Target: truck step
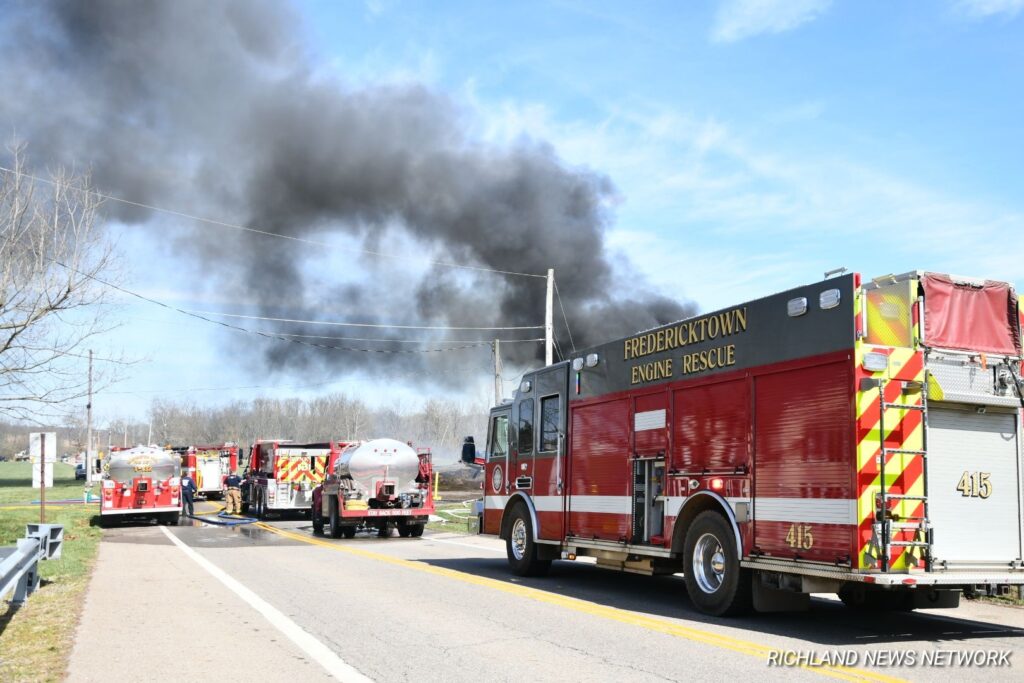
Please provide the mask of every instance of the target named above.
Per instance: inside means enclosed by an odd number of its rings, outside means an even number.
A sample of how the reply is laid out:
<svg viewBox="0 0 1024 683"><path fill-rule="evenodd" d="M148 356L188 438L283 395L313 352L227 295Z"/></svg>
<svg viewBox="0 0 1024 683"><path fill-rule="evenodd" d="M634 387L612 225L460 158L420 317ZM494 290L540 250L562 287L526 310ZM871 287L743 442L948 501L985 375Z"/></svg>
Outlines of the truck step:
<svg viewBox="0 0 1024 683"><path fill-rule="evenodd" d="M882 405L887 409L891 409L914 410L923 412L926 410L926 406L922 405L909 405L898 403L891 403L887 402Z"/></svg>
<svg viewBox="0 0 1024 683"><path fill-rule="evenodd" d="M894 547L929 547L932 545L930 543L922 541L890 541L887 545Z"/></svg>
<svg viewBox="0 0 1024 683"><path fill-rule="evenodd" d="M925 531L928 527L924 524L927 520L921 519L924 521L911 523L907 522L889 522L890 529L909 530Z"/></svg>
<svg viewBox="0 0 1024 683"><path fill-rule="evenodd" d="M882 451L885 454L900 454L909 455L926 456L927 452L923 450L899 449L895 449L883 448Z"/></svg>
<svg viewBox="0 0 1024 683"><path fill-rule="evenodd" d="M885 498L889 500L913 500L926 501L928 497L920 495L891 494L886 494Z"/></svg>

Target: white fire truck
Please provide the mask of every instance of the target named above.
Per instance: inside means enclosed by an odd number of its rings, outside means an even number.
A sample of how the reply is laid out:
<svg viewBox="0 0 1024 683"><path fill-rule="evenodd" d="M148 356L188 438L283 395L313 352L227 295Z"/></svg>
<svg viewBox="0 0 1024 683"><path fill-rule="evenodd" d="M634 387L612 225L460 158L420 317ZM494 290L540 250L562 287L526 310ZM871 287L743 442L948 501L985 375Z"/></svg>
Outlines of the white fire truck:
<svg viewBox="0 0 1024 683"><path fill-rule="evenodd" d="M1021 467L1021 327L1016 292L1006 283L918 271L868 280L852 273L677 322L575 354L569 360L525 374L512 400L492 408L485 455L485 496L480 510L482 532L505 538L509 564L517 574L544 574L552 560L594 556L599 566L646 574L684 573L689 598L700 611L715 615L803 608L812 593L837 593L847 605L865 608L953 607L961 594L1000 593L1024 582Z"/></svg>
<svg viewBox="0 0 1024 683"><path fill-rule="evenodd" d="M269 513L281 513L298 510L308 515L311 509L313 489L323 481L330 466L347 444L342 442L327 442L299 444L283 440L257 440L250 450L248 464L241 491L243 509L262 519Z"/></svg>

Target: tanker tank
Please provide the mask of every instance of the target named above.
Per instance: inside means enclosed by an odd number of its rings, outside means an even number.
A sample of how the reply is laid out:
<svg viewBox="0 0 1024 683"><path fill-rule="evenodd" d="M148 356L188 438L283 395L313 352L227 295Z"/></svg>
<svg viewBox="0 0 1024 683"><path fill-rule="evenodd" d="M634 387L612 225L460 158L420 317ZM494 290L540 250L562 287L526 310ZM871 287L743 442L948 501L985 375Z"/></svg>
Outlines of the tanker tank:
<svg viewBox="0 0 1024 683"><path fill-rule="evenodd" d="M113 451L107 456L103 471L112 479L121 482L131 482L137 477L151 478L155 481L164 481L171 478L180 476L180 456L170 451L164 449L144 446L138 446L127 450Z"/></svg>
<svg viewBox="0 0 1024 683"><path fill-rule="evenodd" d="M335 462L334 475L341 481L349 480L353 489L364 497L373 497L379 494L378 486L383 482L395 485L390 494L395 495L418 490L417 478L420 471L420 460L415 450L405 443L387 438L353 443L344 449Z"/></svg>

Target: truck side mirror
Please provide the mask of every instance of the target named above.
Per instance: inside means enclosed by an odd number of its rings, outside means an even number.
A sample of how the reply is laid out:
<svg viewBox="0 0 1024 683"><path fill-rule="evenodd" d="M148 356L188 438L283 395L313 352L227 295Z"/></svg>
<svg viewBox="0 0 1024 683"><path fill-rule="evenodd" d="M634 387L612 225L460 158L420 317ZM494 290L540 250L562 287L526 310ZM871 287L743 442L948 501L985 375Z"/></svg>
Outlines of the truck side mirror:
<svg viewBox="0 0 1024 683"><path fill-rule="evenodd" d="M476 453L476 446L469 436L463 444L462 449L461 460L464 464L471 465L475 463L477 458Z"/></svg>

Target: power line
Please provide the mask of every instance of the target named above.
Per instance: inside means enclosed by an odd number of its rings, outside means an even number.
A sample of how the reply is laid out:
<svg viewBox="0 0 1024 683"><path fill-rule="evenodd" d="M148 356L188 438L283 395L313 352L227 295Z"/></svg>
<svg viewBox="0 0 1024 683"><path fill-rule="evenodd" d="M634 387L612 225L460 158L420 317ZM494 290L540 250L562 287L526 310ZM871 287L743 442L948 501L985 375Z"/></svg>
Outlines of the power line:
<svg viewBox="0 0 1024 683"><path fill-rule="evenodd" d="M414 340L379 338L369 338L338 336L312 335L286 333L277 333L279 336L305 338L346 340L355 341L373 341L397 343L408 343L412 344L423 343L436 343L437 340ZM441 343L460 343L490 345L494 341L476 340L451 340L445 339ZM532 338L528 339L499 339L500 343L537 342L544 342L545 338Z"/></svg>
<svg viewBox="0 0 1024 683"><path fill-rule="evenodd" d="M526 330L543 329L544 325L536 326L477 327L429 326L403 325L367 323L354 323L280 318L206 311L186 311L191 314L202 316L211 315L235 318L275 322L281 322L314 325L371 328L433 330L462 331Z"/></svg>
<svg viewBox="0 0 1024 683"><path fill-rule="evenodd" d="M568 333L573 353L575 353L576 349L570 327L569 326L562 301L558 290L557 281L555 279L554 284L555 292L566 328Z"/></svg>
<svg viewBox="0 0 1024 683"><path fill-rule="evenodd" d="M345 247L306 238L282 234L209 218L126 199L83 188L65 185L70 189L95 196L102 199L208 224L285 240L364 254L379 258L409 261L433 265L506 275L547 279L544 275L489 268L402 255L390 254L372 250L350 247ZM57 186L56 181L0 166L0 171L35 181Z"/></svg>
<svg viewBox="0 0 1024 683"><path fill-rule="evenodd" d="M216 325L230 329L303 346L316 348L367 353L398 354L405 353L421 353L444 352L489 346L489 342L482 342L452 347L429 349L372 349L323 344L285 337L277 334L255 330L208 318L200 314L181 309L163 302L147 297L74 268L54 259L49 259L54 263L112 289L161 307Z"/></svg>

